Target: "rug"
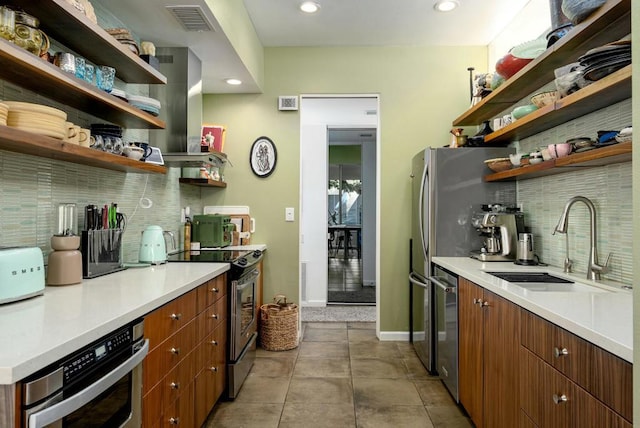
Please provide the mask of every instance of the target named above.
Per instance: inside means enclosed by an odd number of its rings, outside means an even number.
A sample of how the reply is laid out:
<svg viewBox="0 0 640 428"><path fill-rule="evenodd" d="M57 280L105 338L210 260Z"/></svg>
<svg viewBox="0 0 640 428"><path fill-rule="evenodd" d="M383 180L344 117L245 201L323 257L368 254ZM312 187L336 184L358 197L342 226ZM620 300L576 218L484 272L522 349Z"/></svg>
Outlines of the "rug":
<svg viewBox="0 0 640 428"><path fill-rule="evenodd" d="M357 291L328 291L328 302L331 303L364 304L376 304L376 287L361 287L361 289Z"/></svg>

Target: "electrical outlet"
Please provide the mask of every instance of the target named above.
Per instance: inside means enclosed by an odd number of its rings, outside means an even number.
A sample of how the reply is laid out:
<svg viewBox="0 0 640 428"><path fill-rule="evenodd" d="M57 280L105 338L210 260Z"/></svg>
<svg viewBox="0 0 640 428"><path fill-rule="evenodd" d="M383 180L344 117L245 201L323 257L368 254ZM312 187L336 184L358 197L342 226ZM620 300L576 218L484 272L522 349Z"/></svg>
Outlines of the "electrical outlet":
<svg viewBox="0 0 640 428"><path fill-rule="evenodd" d="M289 222L293 222L295 218L294 215L294 208L292 207L288 207L286 208L285 209L285 221Z"/></svg>

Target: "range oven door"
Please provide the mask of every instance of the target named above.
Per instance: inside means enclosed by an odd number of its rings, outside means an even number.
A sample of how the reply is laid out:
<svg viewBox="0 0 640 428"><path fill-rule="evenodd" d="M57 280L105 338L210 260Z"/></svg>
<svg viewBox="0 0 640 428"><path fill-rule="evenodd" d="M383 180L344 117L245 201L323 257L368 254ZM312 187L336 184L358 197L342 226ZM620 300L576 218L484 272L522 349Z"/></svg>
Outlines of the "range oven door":
<svg viewBox="0 0 640 428"><path fill-rule="evenodd" d="M257 334L257 320L255 296L259 275L258 269L254 269L231 281L230 294L230 348L228 366L228 398L236 397L255 360Z"/></svg>

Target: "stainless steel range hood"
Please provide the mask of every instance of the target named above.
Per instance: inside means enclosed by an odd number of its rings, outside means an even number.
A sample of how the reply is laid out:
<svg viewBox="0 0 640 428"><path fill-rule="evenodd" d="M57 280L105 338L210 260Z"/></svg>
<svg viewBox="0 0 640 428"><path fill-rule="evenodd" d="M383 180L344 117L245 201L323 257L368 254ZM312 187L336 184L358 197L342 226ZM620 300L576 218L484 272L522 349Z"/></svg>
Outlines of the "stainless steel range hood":
<svg viewBox="0 0 640 428"><path fill-rule="evenodd" d="M223 156L209 153L200 153L200 146L202 119L202 65L200 60L188 47L158 47L155 52L160 64L159 70L167 79L167 85L150 85L150 97L160 100L162 107L159 118L166 122L166 128L162 130L153 130L148 134L151 146L159 147L165 162L168 166L198 166L203 162L219 165L226 160Z"/></svg>

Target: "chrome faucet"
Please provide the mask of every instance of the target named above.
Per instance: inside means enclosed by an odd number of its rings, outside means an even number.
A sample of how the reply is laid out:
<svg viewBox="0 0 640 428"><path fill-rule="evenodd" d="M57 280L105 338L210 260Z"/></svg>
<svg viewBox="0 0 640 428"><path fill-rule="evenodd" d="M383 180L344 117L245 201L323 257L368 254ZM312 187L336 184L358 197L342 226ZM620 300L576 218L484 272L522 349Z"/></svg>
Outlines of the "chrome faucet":
<svg viewBox="0 0 640 428"><path fill-rule="evenodd" d="M553 236L556 232L566 234L568 227L568 216L571 206L578 201L583 202L588 208L590 216L590 249L587 272L587 279L594 280L600 280L600 275L609 271L608 265L611 254L610 253L604 265L598 263L596 238L597 240L596 227L596 212L594 204L588 198L581 196L575 196L567 202L558 223L554 229ZM571 268L571 262L567 255L565 262L565 272ZM568 252L568 244L567 249Z"/></svg>

